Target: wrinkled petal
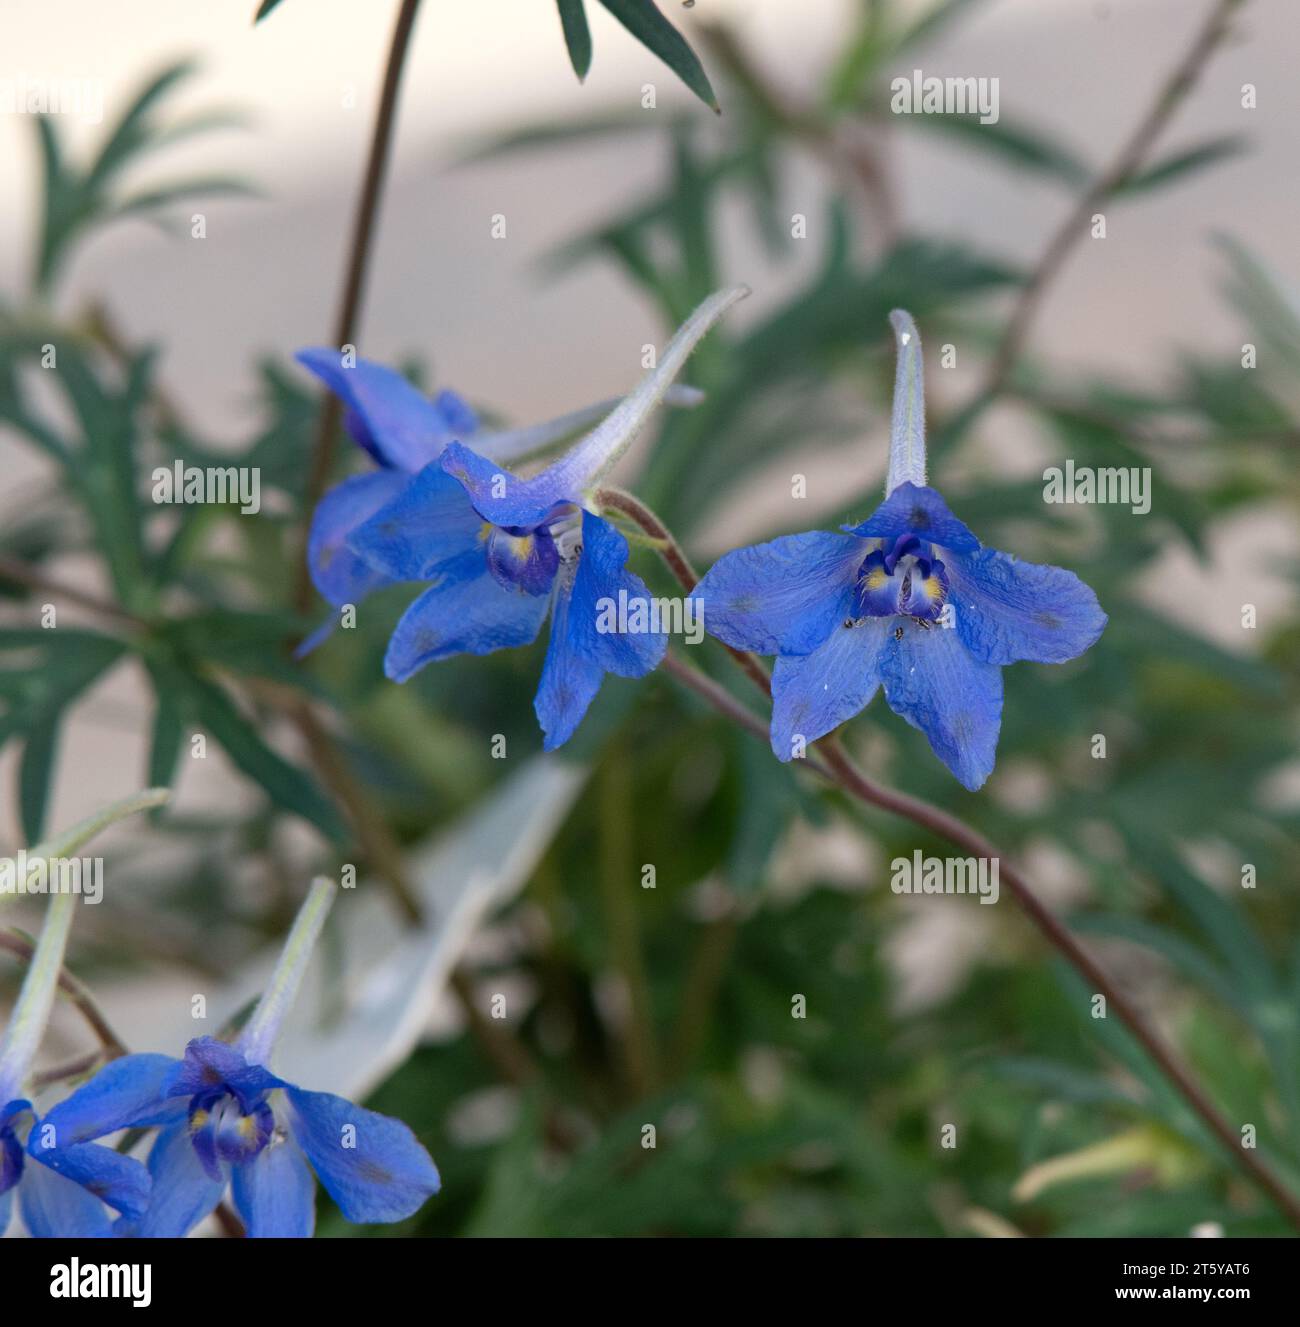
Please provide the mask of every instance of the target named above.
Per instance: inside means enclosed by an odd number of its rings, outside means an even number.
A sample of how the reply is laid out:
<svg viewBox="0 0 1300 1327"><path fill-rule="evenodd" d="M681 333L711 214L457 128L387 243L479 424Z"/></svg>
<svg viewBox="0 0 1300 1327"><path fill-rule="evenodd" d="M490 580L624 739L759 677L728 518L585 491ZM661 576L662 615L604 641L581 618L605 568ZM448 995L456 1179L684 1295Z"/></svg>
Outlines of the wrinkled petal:
<svg viewBox="0 0 1300 1327"><path fill-rule="evenodd" d="M557 464L528 479L518 477L460 443L452 443L443 451L439 463L444 472L462 485L476 511L491 524L519 529L531 529L542 523L558 506L578 501L582 494L572 491L569 474Z"/></svg>
<svg viewBox="0 0 1300 1327"><path fill-rule="evenodd" d="M735 648L762 654L805 654L817 648L849 615L858 569L868 552L862 541L850 535L810 531L725 553L701 580L693 595L703 603L705 630Z"/></svg>
<svg viewBox="0 0 1300 1327"><path fill-rule="evenodd" d="M476 551L480 573L468 579L448 579L429 588L410 605L394 630L385 658L385 673L392 681L403 682L428 663L462 653L485 654L500 649L530 644L536 638L548 610L549 597L529 594L522 590L502 587L488 572L484 555Z"/></svg>
<svg viewBox="0 0 1300 1327"><path fill-rule="evenodd" d="M476 422L465 404L448 392L449 401L431 401L397 371L367 359L358 359L353 367L344 368L339 351L327 348L313 348L298 352L296 359L325 382L346 405L349 432L383 466L414 473L436 458L451 437L463 428L464 436L474 431L464 425Z"/></svg>
<svg viewBox="0 0 1300 1327"><path fill-rule="evenodd" d="M972 552L979 548L979 541L966 525L953 515L938 492L934 489L906 482L899 485L869 518L856 527L844 527L856 535L893 541L908 533L914 534L920 539L953 551Z"/></svg>
<svg viewBox="0 0 1300 1327"><path fill-rule="evenodd" d="M1093 591L1072 572L1050 565L1026 563L989 547L971 554L950 558L947 567L957 631L970 653L990 663L1002 665L1024 660L1056 664L1077 657L1097 641L1108 620Z"/></svg>
<svg viewBox="0 0 1300 1327"><path fill-rule="evenodd" d="M89 1080L44 1116L43 1125L53 1127L57 1147L69 1147L131 1127L143 1127L174 1120L183 1112L183 1106L166 1100L170 1080L182 1063L173 1057L156 1054L136 1054L121 1057L108 1063Z"/></svg>
<svg viewBox="0 0 1300 1327"><path fill-rule="evenodd" d="M851 626L839 625L819 647L805 656L778 656L772 674L773 709L770 734L773 753L784 762L861 711L873 698L881 682L880 655L895 623L883 618L868 618Z"/></svg>
<svg viewBox="0 0 1300 1327"><path fill-rule="evenodd" d="M168 1097L200 1096L222 1087L230 1089L240 1100L245 1110L249 1110L261 1094L283 1085L282 1081L260 1065L250 1064L239 1049L214 1037L207 1036L193 1039L187 1044L183 1060L173 1073L165 1089Z"/></svg>
<svg viewBox="0 0 1300 1327"><path fill-rule="evenodd" d="M638 601L645 605L646 626L649 622L651 593L641 579L625 569L629 551L626 539L611 524L584 510L581 549L570 586L557 588L549 648L534 706L545 736L544 749L553 750L569 739L586 712L606 672L628 678L643 677L657 666L667 649L667 635L663 630L625 631L600 629L616 616L620 602L627 603L629 615Z"/></svg>
<svg viewBox="0 0 1300 1327"><path fill-rule="evenodd" d="M364 565L394 581L428 581L481 544L485 534L483 521L469 501L463 488L434 464L402 483L390 501L378 506L352 531L347 547Z"/></svg>
<svg viewBox="0 0 1300 1327"><path fill-rule="evenodd" d="M150 1192L150 1176L141 1163L108 1147L92 1143L43 1147L44 1127L38 1124L29 1138L28 1155L35 1164L25 1168L24 1174L29 1180L31 1172L46 1168L79 1185L96 1199L108 1204L129 1218L139 1217L146 1208Z"/></svg>
<svg viewBox="0 0 1300 1327"><path fill-rule="evenodd" d="M412 1215L440 1186L439 1174L429 1154L404 1123L357 1106L342 1097L290 1087L286 1091L292 1110L292 1130L321 1182L347 1220L360 1223L397 1221Z"/></svg>
<svg viewBox="0 0 1300 1327"><path fill-rule="evenodd" d="M106 1238L112 1236L113 1228L108 1211L101 1202L77 1183L60 1175L44 1165L33 1165L25 1169L23 1180L18 1189L20 1211L29 1234L35 1238Z"/></svg>
<svg viewBox="0 0 1300 1327"><path fill-rule="evenodd" d="M1000 667L975 658L965 649L956 628L921 628L908 619L894 619L881 653L881 675L889 707L925 734L934 752L965 787L973 791L982 786L993 768L1000 725L1003 691Z"/></svg>
<svg viewBox="0 0 1300 1327"><path fill-rule="evenodd" d="M410 476L395 470L378 470L348 478L325 494L313 513L308 542L308 562L313 583L321 596L336 607L358 602L385 582L385 576L346 545L347 538L412 482Z"/></svg>
<svg viewBox="0 0 1300 1327"><path fill-rule="evenodd" d="M303 1238L312 1236L315 1224L315 1179L300 1148L293 1137L275 1137L253 1160L232 1167L232 1196L249 1238Z"/></svg>
<svg viewBox="0 0 1300 1327"><path fill-rule="evenodd" d="M137 1222L121 1221L115 1228L118 1234L143 1238L179 1238L185 1236L216 1207L226 1187L225 1177L214 1180L205 1173L191 1143L187 1122L161 1130L151 1149L148 1166L152 1181L151 1200L143 1218Z"/></svg>

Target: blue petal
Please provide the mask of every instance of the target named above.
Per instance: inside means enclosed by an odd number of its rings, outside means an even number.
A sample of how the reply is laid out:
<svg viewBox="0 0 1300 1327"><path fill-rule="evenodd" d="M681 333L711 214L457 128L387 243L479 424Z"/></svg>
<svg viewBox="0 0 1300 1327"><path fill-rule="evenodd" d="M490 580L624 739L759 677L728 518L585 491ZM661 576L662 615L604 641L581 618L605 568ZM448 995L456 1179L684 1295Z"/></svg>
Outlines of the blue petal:
<svg viewBox="0 0 1300 1327"><path fill-rule="evenodd" d="M469 501L462 487L435 464L427 467L401 487L391 500L379 506L352 533L347 546L364 564L394 581L423 581L431 579L449 565L480 545L485 525Z"/></svg>
<svg viewBox="0 0 1300 1327"><path fill-rule="evenodd" d="M440 1186L439 1174L430 1156L405 1123L362 1108L338 1096L290 1087L286 1090L293 1114L293 1132L320 1180L347 1220L358 1223L399 1221L413 1214Z"/></svg>
<svg viewBox="0 0 1300 1327"><path fill-rule="evenodd" d="M296 359L325 382L346 404L349 429L358 443L372 454L381 465L413 474L437 457L454 432L449 426L449 412L428 399L397 371L367 359L358 359L353 367L345 368L338 350L314 348L298 352Z"/></svg>
<svg viewBox="0 0 1300 1327"><path fill-rule="evenodd" d="M191 1142L187 1123L183 1122L160 1131L151 1149L148 1166L152 1179L151 1201L143 1217L139 1222L123 1221L116 1224L118 1234L143 1238L179 1238L185 1236L217 1206L225 1189L225 1177L213 1180L205 1173Z"/></svg>
<svg viewBox="0 0 1300 1327"><path fill-rule="evenodd" d="M77 1183L60 1175L42 1164L27 1167L18 1190L20 1209L29 1234L35 1238L106 1238L112 1236L113 1228L108 1211L101 1202Z"/></svg>
<svg viewBox="0 0 1300 1327"><path fill-rule="evenodd" d="M604 669L578 647L577 640L582 635L570 629L572 595L559 589L555 596L555 604L547 652L533 707L544 735L543 748L548 751L558 748L572 736L599 690L604 676Z"/></svg>
<svg viewBox="0 0 1300 1327"><path fill-rule="evenodd" d="M554 466L529 479L520 478L503 469L501 465L482 456L459 443L451 443L441 455L440 464L443 470L462 485L474 507L484 519L496 525L525 530L534 528L541 523L560 505L577 502L581 497L567 472Z"/></svg>
<svg viewBox="0 0 1300 1327"><path fill-rule="evenodd" d="M476 413L462 397L448 389L441 389L435 397L433 403L440 416L447 433L452 437L463 438L470 436L477 432L479 427L479 420Z"/></svg>
<svg viewBox="0 0 1300 1327"><path fill-rule="evenodd" d="M816 648L849 616L857 572L867 552L860 539L844 534L808 532L729 552L719 559L696 587L695 596L703 601L705 630L735 648L765 654L805 654Z"/></svg>
<svg viewBox="0 0 1300 1327"><path fill-rule="evenodd" d="M95 1139L128 1127L142 1127L178 1118L184 1107L165 1100L169 1080L182 1062L172 1057L155 1054L136 1054L122 1057L107 1064L86 1083L44 1116L44 1124L55 1129L54 1137L58 1146L65 1147Z"/></svg>
<svg viewBox="0 0 1300 1327"><path fill-rule="evenodd" d="M485 654L499 649L529 644L536 638L549 607L549 598L503 587L488 573L485 555L475 551L480 573L465 580L458 569L420 595L404 613L391 637L385 660L385 674L394 681L403 682L425 665L460 653Z"/></svg>
<svg viewBox="0 0 1300 1327"><path fill-rule="evenodd" d="M954 516L936 490L906 482L897 487L869 518L856 527L845 527L855 534L865 537L876 537L892 541L905 534L912 533L922 540L956 552L973 552L979 548L979 541L966 525Z"/></svg>
<svg viewBox="0 0 1300 1327"><path fill-rule="evenodd" d="M43 1123L33 1128L28 1145L28 1155L36 1165L25 1167L25 1177L33 1170L46 1168L79 1185L98 1200L108 1204L130 1218L139 1217L146 1208L150 1192L150 1177L144 1166L134 1159L119 1153L112 1148L91 1143L64 1145L60 1142L48 1149L40 1146L49 1117Z"/></svg>
<svg viewBox="0 0 1300 1327"><path fill-rule="evenodd" d="M965 787L973 791L981 787L993 769L1000 725L1003 691L1000 667L977 659L966 650L955 628L933 627L925 629L906 619L893 619L894 632L887 634L881 657L881 674L889 707L925 734L934 752ZM903 638L895 639L899 628Z"/></svg>
<svg viewBox="0 0 1300 1327"><path fill-rule="evenodd" d="M973 655L988 662L1001 665L1023 660L1050 663L1066 662L1087 650L1099 637L1107 621L1094 592L1073 573L1051 565L1025 563L997 550L984 548L972 554L951 558L946 566L958 635Z"/></svg>
<svg viewBox="0 0 1300 1327"><path fill-rule="evenodd" d="M250 1238L282 1238L311 1237L315 1223L315 1181L301 1149L292 1137L276 1137L252 1160L232 1167L232 1199Z"/></svg>
<svg viewBox="0 0 1300 1327"><path fill-rule="evenodd" d="M850 626L838 625L824 643L807 655L777 657L772 676L773 709L770 734L772 749L780 760L789 761L795 753L796 738L803 738L803 749L861 711L872 700L881 682L880 655L895 623L885 618L869 618Z"/></svg>
<svg viewBox="0 0 1300 1327"><path fill-rule="evenodd" d="M385 577L347 546L348 537L388 503L412 480L400 471L378 470L348 478L325 494L313 513L308 542L308 563L313 583L322 597L335 606L359 602L374 589L385 583Z"/></svg>
<svg viewBox="0 0 1300 1327"><path fill-rule="evenodd" d="M642 580L625 569L629 551L626 539L611 524L584 510L581 549L570 586L557 588L550 642L534 707L545 736L544 749L554 750L572 736L600 686L604 672L631 678L645 676L660 663L667 647L667 634L662 631L600 631L601 620L608 620L607 605L616 613L621 595L631 611L638 600L648 606L652 595Z"/></svg>
<svg viewBox="0 0 1300 1327"><path fill-rule="evenodd" d="M226 1087L238 1096L245 1110L249 1110L262 1094L283 1085L282 1081L260 1065L250 1064L239 1049L214 1037L207 1036L193 1039L187 1044L183 1060L172 1076L166 1089L166 1096L173 1097L202 1095Z"/></svg>
<svg viewBox="0 0 1300 1327"><path fill-rule="evenodd" d="M10 1189L0 1194L0 1239L6 1234L12 1217L12 1211L13 1199L15 1190Z"/></svg>

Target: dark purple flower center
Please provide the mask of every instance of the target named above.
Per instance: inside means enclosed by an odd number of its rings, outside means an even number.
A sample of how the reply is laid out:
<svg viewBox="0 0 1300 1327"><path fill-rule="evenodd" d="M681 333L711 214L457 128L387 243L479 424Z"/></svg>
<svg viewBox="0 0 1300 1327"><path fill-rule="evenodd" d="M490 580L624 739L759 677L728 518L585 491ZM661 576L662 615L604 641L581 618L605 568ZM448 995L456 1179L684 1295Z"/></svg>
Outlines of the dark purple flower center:
<svg viewBox="0 0 1300 1327"><path fill-rule="evenodd" d="M253 1160L270 1140L275 1128L274 1116L264 1092L252 1098L223 1080L191 1096L188 1117L191 1141L206 1172L213 1178L220 1178L219 1161L238 1163Z"/></svg>
<svg viewBox="0 0 1300 1327"><path fill-rule="evenodd" d="M949 582L943 563L933 556L933 549L910 532L898 537L889 548L876 548L866 556L857 573L852 610L853 620L867 617L908 616L927 623L938 619L948 598Z"/></svg>

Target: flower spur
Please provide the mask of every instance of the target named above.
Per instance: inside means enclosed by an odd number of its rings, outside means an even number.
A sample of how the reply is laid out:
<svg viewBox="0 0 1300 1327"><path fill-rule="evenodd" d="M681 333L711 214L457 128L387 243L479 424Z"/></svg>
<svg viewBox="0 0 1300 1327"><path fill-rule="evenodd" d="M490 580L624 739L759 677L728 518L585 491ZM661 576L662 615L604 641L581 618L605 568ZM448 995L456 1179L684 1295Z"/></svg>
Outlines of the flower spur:
<svg viewBox="0 0 1300 1327"><path fill-rule="evenodd" d="M891 313L898 351L886 499L866 520L842 533L809 532L726 553L705 575L695 592L702 606L706 630L734 648L774 656L771 745L780 760L789 760L862 710L882 687L890 709L925 734L933 751L968 790L983 785L994 765L1003 699L1001 666L1022 660L1057 663L1079 656L1099 638L1107 620L1092 590L1066 569L1023 562L982 544L926 483L923 379L920 341L909 314Z"/></svg>
<svg viewBox="0 0 1300 1327"><path fill-rule="evenodd" d="M24 982L0 1043L0 1237L5 1234L17 1205L29 1235L36 1238L70 1237L99 1238L113 1234L113 1219L106 1208L114 1208L126 1219L138 1218L147 1208L151 1177L140 1163L105 1146L62 1136L50 1115L40 1118L24 1089L52 1010L79 896L66 891L52 897ZM64 858L109 825L139 811L162 805L168 796L164 789L152 789L114 804L49 843L36 846L27 855L28 863Z"/></svg>

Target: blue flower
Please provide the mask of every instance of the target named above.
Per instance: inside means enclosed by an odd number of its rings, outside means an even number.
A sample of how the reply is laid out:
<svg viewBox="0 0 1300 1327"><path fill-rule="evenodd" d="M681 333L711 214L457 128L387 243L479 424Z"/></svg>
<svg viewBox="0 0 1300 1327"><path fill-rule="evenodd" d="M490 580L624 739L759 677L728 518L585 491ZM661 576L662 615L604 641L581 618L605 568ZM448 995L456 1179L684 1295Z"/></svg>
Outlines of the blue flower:
<svg viewBox="0 0 1300 1327"><path fill-rule="evenodd" d="M495 432L482 431L476 414L458 394L446 389L430 400L398 372L367 359L346 360L338 351L315 347L297 353L298 361L323 381L344 402L347 431L379 467L347 478L326 493L313 514L308 541L308 566L317 592L335 608L357 603L392 579L349 549L348 538L373 515L404 492L417 474L436 461L451 440L473 440L480 451L505 462L545 447L602 417L618 403L606 401L524 429ZM334 625L333 617L300 647L299 656L308 652L329 635ZM683 387L670 397L675 404L694 404L699 394Z"/></svg>
<svg viewBox="0 0 1300 1327"><path fill-rule="evenodd" d="M1068 570L1023 562L982 544L926 484L920 344L908 314L891 315L900 344L887 498L867 520L840 533L808 532L727 553L696 587L707 631L735 648L775 656L771 748L785 761L860 712L882 687L890 709L925 734L934 752L968 790L979 789L993 769L1003 701L1001 667L1020 660L1059 663L1080 655L1098 639L1107 621L1093 591Z"/></svg>
<svg viewBox="0 0 1300 1327"><path fill-rule="evenodd" d="M297 360L323 380L345 403L345 424L353 439L376 461L378 468L345 479L324 496L313 515L308 544L308 562L313 581L322 598L336 607L358 603L385 580L346 548L346 536L399 493L415 474L436 458L453 437L474 435L479 423L471 408L455 393L444 390L431 401L396 371L363 358L348 364L338 352L317 347L298 352Z"/></svg>
<svg viewBox="0 0 1300 1327"><path fill-rule="evenodd" d="M97 1144L64 1145L47 1117L43 1124L27 1099L16 1098L0 1107L0 1237L5 1233L11 1219L15 1196L29 1235L39 1238L66 1237L109 1237L113 1232L113 1220L104 1204L116 1209L127 1219L139 1218L147 1206L151 1177L139 1162Z"/></svg>
<svg viewBox="0 0 1300 1327"><path fill-rule="evenodd" d="M238 1047L205 1036L190 1041L181 1060L165 1055L136 1053L112 1062L46 1117L60 1139L75 1145L125 1128L160 1127L148 1160L154 1195L147 1208L118 1223L118 1233L138 1237L182 1237L213 1210L230 1184L235 1207L251 1237L310 1236L314 1227L314 1172L348 1220L360 1223L398 1221L412 1215L440 1186L434 1161L404 1124L328 1093L307 1091L277 1077Z"/></svg>
<svg viewBox="0 0 1300 1327"><path fill-rule="evenodd" d="M266 1065L283 1017L295 995L336 889L330 881L315 884L295 923L271 984L235 1045L204 1036L188 1042L182 1059L156 1054L133 1054L112 1062L46 1116L62 1148L76 1154L87 1141L128 1128L158 1127L148 1163L152 1184L150 1201L143 1212L124 1212L115 1233L136 1237L181 1237L215 1208L228 1186L250 1237L310 1236L314 1228L314 1172L347 1220L360 1223L399 1221L413 1214L441 1185L431 1157L406 1125L332 1094L305 1090L273 1074Z"/></svg>
<svg viewBox="0 0 1300 1327"><path fill-rule="evenodd" d="M571 451L532 478L522 479L502 469L500 448L492 458L455 441L344 540L350 558L377 581L423 581L429 585L401 617L384 659L387 676L401 683L427 664L462 653L481 654L533 642L550 614L550 641L535 704L547 751L562 745L574 733L607 673L638 678L656 668L667 646L664 632L600 631L600 603L649 600L645 583L626 569L629 548L623 535L594 510L596 483L629 444L649 413L667 394L670 383L699 339L745 290L720 291L699 307L670 343L653 372Z"/></svg>

